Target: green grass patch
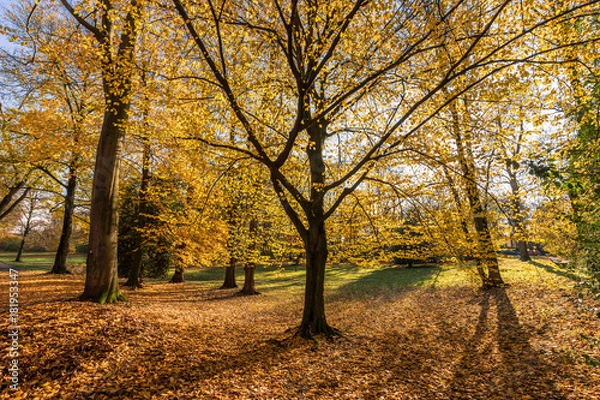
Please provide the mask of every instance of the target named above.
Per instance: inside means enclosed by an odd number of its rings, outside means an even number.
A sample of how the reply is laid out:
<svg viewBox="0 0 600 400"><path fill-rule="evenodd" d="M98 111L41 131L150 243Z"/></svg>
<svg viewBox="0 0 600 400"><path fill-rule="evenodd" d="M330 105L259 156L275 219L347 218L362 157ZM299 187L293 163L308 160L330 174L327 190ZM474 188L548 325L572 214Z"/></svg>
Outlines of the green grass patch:
<svg viewBox="0 0 600 400"><path fill-rule="evenodd" d="M480 283L474 265L444 264L446 265L410 268L394 266L383 266L379 268L364 268L348 265L338 265L328 266L326 270L325 287L327 292L368 293L413 287L436 288L455 287L459 286L478 287ZM568 273L544 258L540 258L533 262L521 262L518 258L507 257L499 259L501 272L506 283L515 284L543 280L566 280ZM264 293L275 292L299 293L304 289L305 275L304 267L287 266L283 267L270 266L264 267L258 266L255 271L255 282L257 290ZM205 286L219 287L224 279L225 267L208 267L206 268L191 268L186 271L186 280ZM236 279L239 286L243 286L244 276L244 269L240 266L236 271Z"/></svg>
<svg viewBox="0 0 600 400"><path fill-rule="evenodd" d="M55 253L51 252L37 253L24 253L21 258L22 262L15 262L16 252L2 252L0 255L0 262L19 269L38 271L49 271L54 263ZM85 264L86 260L85 255L77 254L75 255L68 256L67 261L67 267L70 265L80 265Z"/></svg>

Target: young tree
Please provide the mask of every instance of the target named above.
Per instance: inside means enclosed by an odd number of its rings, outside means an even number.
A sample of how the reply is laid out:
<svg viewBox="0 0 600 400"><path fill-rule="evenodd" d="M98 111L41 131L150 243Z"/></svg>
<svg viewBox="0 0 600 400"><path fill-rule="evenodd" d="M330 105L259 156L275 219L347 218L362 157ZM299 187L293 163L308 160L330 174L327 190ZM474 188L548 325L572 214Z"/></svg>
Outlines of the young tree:
<svg viewBox="0 0 600 400"><path fill-rule="evenodd" d="M384 1L274 1L258 6L251 2L193 2L172 0L190 38L204 62L195 73L221 92L212 104L234 121L237 137L233 144L219 135L198 133L204 141L222 149L240 152L262 163L268 168L272 184L281 204L304 242L307 264L304 310L299 332L304 337L322 333L330 336L336 332L326 321L324 303L324 280L328 249L326 222L344 200L368 177L370 172L401 151L408 138L421 132L420 128L441 110L486 79L517 63L549 60L556 49L569 43L547 40L543 47L530 47L533 34L550 38L551 32L543 30L553 23L574 19L593 10L596 2L571 1L552 6L536 0L523 2L501 1L406 2ZM347 153L343 164L331 162L338 149ZM492 284L501 283L500 276L492 276ZM451 52L439 52L441 47L450 48Z"/></svg>
<svg viewBox="0 0 600 400"><path fill-rule="evenodd" d="M18 248L16 257L14 262L22 262L22 255L25 245L26 239L30 232L31 232L34 213L39 201L38 194L34 192L27 198L27 202L22 220L23 225L22 228L22 232L20 244Z"/></svg>

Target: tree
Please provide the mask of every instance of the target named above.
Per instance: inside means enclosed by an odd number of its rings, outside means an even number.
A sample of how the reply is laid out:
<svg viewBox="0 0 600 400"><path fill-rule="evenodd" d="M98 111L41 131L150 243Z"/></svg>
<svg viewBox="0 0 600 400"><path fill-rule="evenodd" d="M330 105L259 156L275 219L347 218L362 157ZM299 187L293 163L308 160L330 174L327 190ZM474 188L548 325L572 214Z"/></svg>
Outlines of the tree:
<svg viewBox="0 0 600 400"><path fill-rule="evenodd" d="M22 262L22 255L25 245L26 239L30 232L31 232L34 213L38 204L39 200L37 193L34 193L28 196L28 201L25 208L23 218L23 228L21 237L21 241L16 255L15 262Z"/></svg>
<svg viewBox="0 0 600 400"><path fill-rule="evenodd" d="M118 201L119 195L119 174L124 127L127 123L132 91L136 41L143 16L143 0L134 0L123 2L104 0L90 5L83 3L74 6L66 0L60 0L64 7L71 15L94 39L100 62L105 108L103 122L97 149L92 192L90 219L90 235L85 287L80 299L85 300L89 299L101 303L111 303L123 299L123 295L119 292L117 265Z"/></svg>
<svg viewBox="0 0 600 400"><path fill-rule="evenodd" d="M86 44L89 39L61 10L58 5L45 3L36 5L34 14L29 4L21 3L5 14L4 19L9 25L13 40L20 42L20 49L10 54L4 54L3 61L5 82L12 84L14 96L19 98L19 91L28 88L21 100L19 128L20 133L29 135L35 140L36 146L28 161L58 187L54 191L64 204L62 231L60 241L51 273L63 274L67 272L66 261L69 250L76 205L76 198L79 181L90 154L89 149L96 136L91 131L97 128L98 105L96 99L99 87L95 82L98 77L98 70L84 62L94 60L95 55Z"/></svg>
<svg viewBox="0 0 600 400"><path fill-rule="evenodd" d="M591 10L595 2L568 2L553 6L533 0L523 4L509 1L430 3L346 1L275 1L259 7L249 2L192 3L182 0L172 0L192 43L205 63L194 72L219 91L221 95L210 104L235 124L236 139L233 143L222 136L197 132L201 139L217 148L239 152L260 162L268 168L272 184L282 206L303 240L307 262L304 310L299 332L304 337L322 333L330 336L336 332L326 321L324 303L324 280L328 251L326 222L346 198L379 166L402 150L407 139L420 133L423 125L459 97L490 77L517 63L543 61L554 56L554 51L567 43L531 49L531 35L551 36L545 28L554 23L572 19ZM340 165L329 159L339 149L347 152L345 162ZM501 283L500 277L492 276L492 284ZM438 51L440 47L450 47L450 53ZM514 15L521 16L516 30ZM370 106L386 104L384 109ZM443 94L449 88L450 96Z"/></svg>

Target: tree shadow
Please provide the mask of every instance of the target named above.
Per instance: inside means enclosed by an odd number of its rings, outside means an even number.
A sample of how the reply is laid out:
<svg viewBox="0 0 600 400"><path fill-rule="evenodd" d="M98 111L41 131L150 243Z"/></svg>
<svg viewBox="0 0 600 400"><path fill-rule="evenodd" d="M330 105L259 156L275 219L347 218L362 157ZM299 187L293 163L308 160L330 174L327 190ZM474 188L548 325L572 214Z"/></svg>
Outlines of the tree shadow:
<svg viewBox="0 0 600 400"><path fill-rule="evenodd" d="M428 284L433 285L443 268L427 266L429 267L410 268L392 267L375 269L368 274L351 281L339 287L336 294L340 296L385 293L391 290L406 290L417 287L422 287Z"/></svg>
<svg viewBox="0 0 600 400"><path fill-rule="evenodd" d="M518 399L528 395L531 399L558 400L565 398L556 387L551 376L556 376L561 371L556 371L555 367L544 362L530 343L530 335L520 323L516 312L504 288L493 288L482 293L480 300L480 312L474 334L466 342L460 361L455 367L453 380L450 386L451 398L460 399L469 399L486 392L485 398ZM496 318L493 318L492 309L496 309Z"/></svg>
<svg viewBox="0 0 600 400"><path fill-rule="evenodd" d="M580 278L575 274L567 269L558 266L554 266L532 260L528 262L535 267L540 268L548 272L571 280L576 282Z"/></svg>

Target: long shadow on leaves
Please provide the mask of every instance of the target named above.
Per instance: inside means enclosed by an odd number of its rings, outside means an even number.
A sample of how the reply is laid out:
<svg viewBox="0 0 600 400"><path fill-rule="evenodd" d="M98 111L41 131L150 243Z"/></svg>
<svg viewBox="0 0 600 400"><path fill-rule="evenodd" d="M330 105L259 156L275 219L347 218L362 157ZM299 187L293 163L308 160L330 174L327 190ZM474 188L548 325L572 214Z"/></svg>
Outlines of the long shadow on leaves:
<svg viewBox="0 0 600 400"><path fill-rule="evenodd" d="M462 353L460 361L455 368L453 381L450 386L451 398L456 399L486 398L492 399L518 399L528 396L533 399L556 400L565 399L556 387L551 377L561 373L555 367L544 362L530 344L530 335L520 323L515 310L504 288L495 288L483 292L479 302L481 308L474 334L467 341ZM497 320L491 316L492 305L495 305Z"/></svg>

